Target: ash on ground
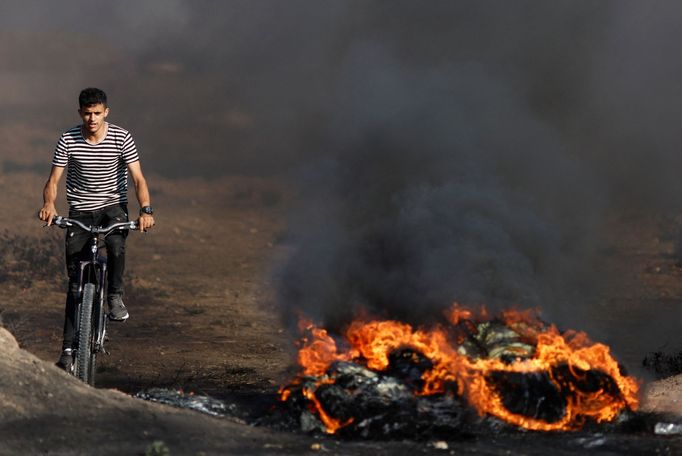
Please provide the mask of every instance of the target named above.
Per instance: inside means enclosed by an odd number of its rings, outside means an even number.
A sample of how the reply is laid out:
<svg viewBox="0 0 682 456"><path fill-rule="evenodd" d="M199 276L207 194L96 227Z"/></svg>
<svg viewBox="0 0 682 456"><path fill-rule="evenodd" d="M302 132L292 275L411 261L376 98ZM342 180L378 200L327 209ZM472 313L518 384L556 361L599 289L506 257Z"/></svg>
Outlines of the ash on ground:
<svg viewBox="0 0 682 456"><path fill-rule="evenodd" d="M161 388L152 388L137 393L133 397L186 409L190 409L214 416L237 416L238 410L236 404L229 404L209 396L186 393L180 390L173 390Z"/></svg>

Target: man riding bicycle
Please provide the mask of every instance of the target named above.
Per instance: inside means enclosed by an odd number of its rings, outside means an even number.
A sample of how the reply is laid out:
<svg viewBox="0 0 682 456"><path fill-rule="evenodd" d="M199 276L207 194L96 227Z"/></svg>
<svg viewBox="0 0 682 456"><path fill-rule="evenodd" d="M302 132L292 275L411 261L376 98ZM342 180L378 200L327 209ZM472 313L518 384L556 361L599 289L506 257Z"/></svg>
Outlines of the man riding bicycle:
<svg viewBox="0 0 682 456"><path fill-rule="evenodd" d="M109 111L106 94L98 88L88 88L81 91L79 98L79 113L83 123L68 130L61 135L54 153L51 172L43 191L44 204L39 213L39 218L50 225L57 212L55 206L58 184L66 167L66 195L69 208L69 218L78 220L87 225L98 226L128 221L127 200L127 178L129 172L135 187L136 196L140 206L139 229L144 232L155 225L148 187L140 166L139 156L131 134L122 128L106 121ZM62 353L56 365L68 371L73 361L75 308L78 297L79 261L88 255L90 234L77 228L69 228L66 233L65 255L69 282L66 301ZM123 290L123 275L125 263L125 242L128 231L119 231L106 236L108 286L107 297L110 320L123 321L130 316L122 300Z"/></svg>

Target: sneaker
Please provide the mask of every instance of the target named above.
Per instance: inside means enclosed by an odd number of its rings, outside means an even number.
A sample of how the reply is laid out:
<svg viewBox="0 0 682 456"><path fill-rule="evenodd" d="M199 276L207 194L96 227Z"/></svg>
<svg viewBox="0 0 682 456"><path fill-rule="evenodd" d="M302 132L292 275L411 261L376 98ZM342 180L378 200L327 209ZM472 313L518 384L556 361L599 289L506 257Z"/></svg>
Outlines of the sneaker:
<svg viewBox="0 0 682 456"><path fill-rule="evenodd" d="M66 371L67 372L71 372L73 367L73 350L68 348L63 350L61 355L59 359L56 364L56 366Z"/></svg>
<svg viewBox="0 0 682 456"><path fill-rule="evenodd" d="M122 300L122 296L117 294L115 295L109 295L108 298L109 312L108 316L110 320L119 321L124 321L129 318L129 314Z"/></svg>

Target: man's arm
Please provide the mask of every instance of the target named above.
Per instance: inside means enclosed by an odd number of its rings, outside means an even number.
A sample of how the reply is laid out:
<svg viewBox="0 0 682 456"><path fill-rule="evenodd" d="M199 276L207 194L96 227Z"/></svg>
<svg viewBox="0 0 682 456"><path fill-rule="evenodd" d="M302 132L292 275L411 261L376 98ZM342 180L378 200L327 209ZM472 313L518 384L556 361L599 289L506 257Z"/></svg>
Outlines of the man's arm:
<svg viewBox="0 0 682 456"><path fill-rule="evenodd" d="M57 197L58 184L64 171L64 167L54 166L53 164L50 175L45 185L43 192L43 196L44 202L43 206L39 212L39 219L47 222L47 226L51 225L53 217L57 215L55 204Z"/></svg>
<svg viewBox="0 0 682 456"><path fill-rule="evenodd" d="M128 164L128 169L135 187L137 200L141 208L147 206L151 206L150 196L147 184L141 169L140 161L136 161ZM151 228L155 224L153 216L148 214L142 214L138 219L140 231L145 231Z"/></svg>

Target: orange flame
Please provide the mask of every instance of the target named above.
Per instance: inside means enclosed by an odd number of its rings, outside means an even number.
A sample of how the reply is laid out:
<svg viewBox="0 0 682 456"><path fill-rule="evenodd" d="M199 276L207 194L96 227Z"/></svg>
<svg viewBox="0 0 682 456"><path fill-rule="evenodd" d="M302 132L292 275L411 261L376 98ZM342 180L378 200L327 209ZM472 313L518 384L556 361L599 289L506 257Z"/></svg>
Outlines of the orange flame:
<svg viewBox="0 0 682 456"><path fill-rule="evenodd" d="M348 425L354 421L352 417L343 422L330 416L324 409L322 405L316 396L314 390L306 388L303 388L303 394L305 398L309 400L313 409L313 412L317 412L320 419L324 425L328 434L334 434L339 429ZM326 383L333 383L334 379L325 379L321 381L315 386Z"/></svg>
<svg viewBox="0 0 682 456"><path fill-rule="evenodd" d="M324 374L330 364L339 360L350 360L350 354L338 354L335 340L329 336L326 330L318 328L310 322L306 321L299 322L299 327L310 333L312 340L305 338L302 339L303 347L299 350L298 357L299 364L303 367L303 375L318 376Z"/></svg>
<svg viewBox="0 0 682 456"><path fill-rule="evenodd" d="M303 346L299 352L299 361L303 369L303 375L322 376L333 362L355 360L376 371L382 371L388 367L390 353L398 348L409 347L423 353L434 365L422 375L424 385L419 395L430 395L443 393L448 385L455 385L458 393L482 415L492 415L512 424L529 429L546 431L579 429L587 417L598 422L613 420L625 407L635 411L638 406L638 381L623 375L606 345L591 342L585 333L572 331L562 333L553 325L548 327L538 319L536 311L505 311L497 318L526 342L535 346L532 356L520 357L510 363L494 358L473 359L459 352L461 339L456 337L457 327L464 325L468 331L475 331L476 323L488 320L488 315L484 308L475 312L455 304L446 315L451 327L436 326L430 329L414 329L411 325L396 321L353 321L345 332L345 340L349 346L339 353L335 340L325 331L305 321L304 326L312 338L303 340ZM550 422L510 412L503 404L503 398L490 377L492 372L513 373L542 372L549 376L550 382L565 394L566 405L564 414L558 421ZM599 371L609 376L618 387L616 392L601 388L596 391L584 391L565 381L557 373L557 366L566 366L573 378L581 378L590 370ZM311 390L304 389L304 395L311 402L330 434L351 422L342 423L327 414ZM289 390L282 390L281 399L285 401Z"/></svg>

